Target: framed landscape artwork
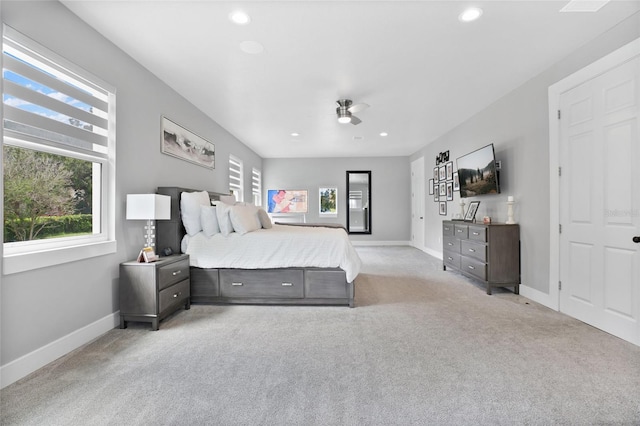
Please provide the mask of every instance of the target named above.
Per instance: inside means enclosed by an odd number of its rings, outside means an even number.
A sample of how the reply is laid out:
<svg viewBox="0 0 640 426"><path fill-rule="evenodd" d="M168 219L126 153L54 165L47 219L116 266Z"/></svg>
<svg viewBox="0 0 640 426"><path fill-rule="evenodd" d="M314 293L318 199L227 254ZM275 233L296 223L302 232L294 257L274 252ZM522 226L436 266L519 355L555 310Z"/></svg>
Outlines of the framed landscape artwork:
<svg viewBox="0 0 640 426"><path fill-rule="evenodd" d="M162 153L211 169L215 169L215 149L214 144L195 134L163 116L161 123L161 149Z"/></svg>
<svg viewBox="0 0 640 426"><path fill-rule="evenodd" d="M319 190L319 215L337 215L338 211L337 202L337 194L338 190L337 187L320 187Z"/></svg>

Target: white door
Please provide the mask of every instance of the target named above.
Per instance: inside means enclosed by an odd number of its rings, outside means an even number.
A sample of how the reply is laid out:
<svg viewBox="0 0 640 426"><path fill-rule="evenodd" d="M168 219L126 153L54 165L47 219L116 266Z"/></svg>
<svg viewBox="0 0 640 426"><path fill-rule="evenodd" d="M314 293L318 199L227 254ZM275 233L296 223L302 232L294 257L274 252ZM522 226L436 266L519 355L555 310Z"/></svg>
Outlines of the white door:
<svg viewBox="0 0 640 426"><path fill-rule="evenodd" d="M411 215L412 219L411 224L412 246L424 251L424 210L426 193L425 195L424 168L424 158L421 157L411 163L411 192L412 208Z"/></svg>
<svg viewBox="0 0 640 426"><path fill-rule="evenodd" d="M635 344L640 344L640 244L634 242L634 237L640 236L640 59L636 57L562 94L560 98L559 149L560 169L560 310L565 313Z"/></svg>

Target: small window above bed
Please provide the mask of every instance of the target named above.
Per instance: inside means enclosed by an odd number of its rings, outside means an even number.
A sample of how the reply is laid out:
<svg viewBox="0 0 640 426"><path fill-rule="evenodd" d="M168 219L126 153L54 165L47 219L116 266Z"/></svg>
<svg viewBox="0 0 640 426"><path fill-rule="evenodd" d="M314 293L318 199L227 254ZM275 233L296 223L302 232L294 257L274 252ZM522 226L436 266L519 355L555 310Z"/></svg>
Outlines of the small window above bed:
<svg viewBox="0 0 640 426"><path fill-rule="evenodd" d="M240 202L244 202L244 194L243 187L244 189L243 168L243 161L236 157L230 154L229 159L229 189L230 193L236 197L236 201Z"/></svg>

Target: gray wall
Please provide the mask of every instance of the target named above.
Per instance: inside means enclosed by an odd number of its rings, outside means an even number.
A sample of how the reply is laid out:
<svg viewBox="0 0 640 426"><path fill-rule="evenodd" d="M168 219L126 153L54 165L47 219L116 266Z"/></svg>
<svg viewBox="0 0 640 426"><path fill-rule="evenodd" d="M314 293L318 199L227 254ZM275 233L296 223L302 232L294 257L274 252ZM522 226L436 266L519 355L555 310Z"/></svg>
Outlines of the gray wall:
<svg viewBox="0 0 640 426"><path fill-rule="evenodd" d="M426 176L431 176L437 153L449 150L451 160L492 142L495 146L497 160L502 160L501 178L502 194L465 199L481 201L477 216L481 218L487 215L500 222L504 222L507 217L506 201L509 194L515 197L515 219L521 226L522 262L522 283L545 294L549 294L549 280L550 208L549 195L550 181L549 156L548 88L553 84L640 36L640 15L636 14L606 33L594 40L520 87L505 96L456 128L434 141L412 156L411 161L424 155ZM425 246L428 252L442 252L440 223L443 217L438 215L438 209L431 196L427 195L426 212ZM459 196L455 192L454 201L449 203L449 214L459 212Z"/></svg>
<svg viewBox="0 0 640 426"><path fill-rule="evenodd" d="M262 168L262 159L95 31L85 24L58 2L24 2L2 1L0 5L4 22L48 48L89 71L117 88L116 197L116 225L117 253L106 256L23 273L2 276L1 310L2 342L0 361L3 365L107 316L118 310L118 266L120 262L134 258L144 241L141 222L124 220L126 193L152 193L157 186L182 186L228 193L228 155L232 153L245 161L245 193L251 194L251 167ZM216 152L216 167L213 171L160 153L160 118L162 114L214 143Z"/></svg>
<svg viewBox="0 0 640 426"><path fill-rule="evenodd" d="M370 157L366 158L333 158L263 159L264 178L263 187L266 201L266 190L273 189L309 190L309 212L306 216L307 222L328 222L346 225L347 194L346 189L346 170L372 171L371 181L372 185L371 204L372 212L371 235L350 235L351 241L384 242L406 242L410 240L410 168L408 157ZM338 187L338 218L319 217L318 187Z"/></svg>

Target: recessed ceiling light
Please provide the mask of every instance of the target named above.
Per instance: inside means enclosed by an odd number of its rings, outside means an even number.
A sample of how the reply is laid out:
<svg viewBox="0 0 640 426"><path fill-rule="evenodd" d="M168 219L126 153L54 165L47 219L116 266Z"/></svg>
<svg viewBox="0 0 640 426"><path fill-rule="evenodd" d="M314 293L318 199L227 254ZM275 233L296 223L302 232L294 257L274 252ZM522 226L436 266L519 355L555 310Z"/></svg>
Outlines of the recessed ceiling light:
<svg viewBox="0 0 640 426"><path fill-rule="evenodd" d="M380 135L381 137L385 137L389 135L388 134L387 132L381 132Z"/></svg>
<svg viewBox="0 0 640 426"><path fill-rule="evenodd" d="M296 132L292 132L291 135L293 137L298 137L299 135L300 134Z"/></svg>
<svg viewBox="0 0 640 426"><path fill-rule="evenodd" d="M263 52L264 50L264 46L258 42L254 41L244 41L240 43L240 49L244 52L250 54L258 54Z"/></svg>
<svg viewBox="0 0 640 426"><path fill-rule="evenodd" d="M249 23L250 19L249 15L244 12L240 11L235 11L237 12L234 12L229 15L229 19L233 22L239 25L245 25Z"/></svg>
<svg viewBox="0 0 640 426"><path fill-rule="evenodd" d="M482 9L475 7L472 7L468 8L459 15L458 19L463 22L469 22L473 21L477 19L481 16L483 12Z"/></svg>

